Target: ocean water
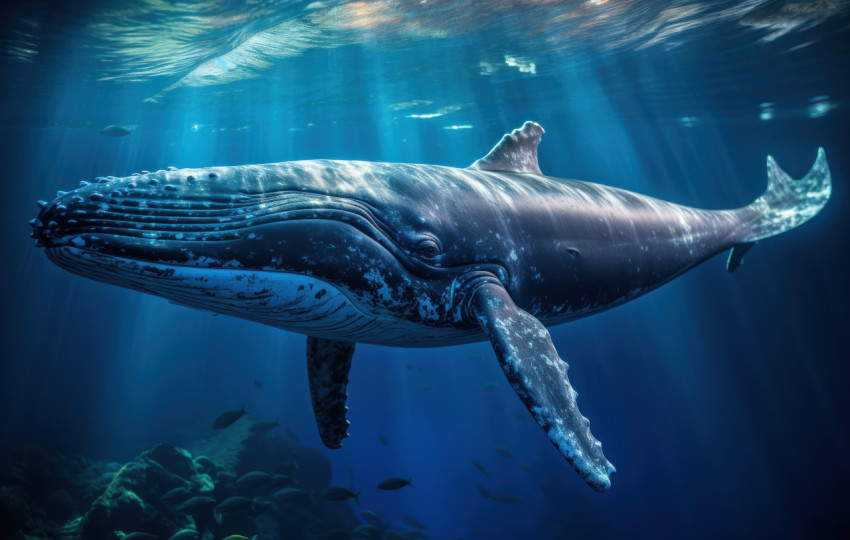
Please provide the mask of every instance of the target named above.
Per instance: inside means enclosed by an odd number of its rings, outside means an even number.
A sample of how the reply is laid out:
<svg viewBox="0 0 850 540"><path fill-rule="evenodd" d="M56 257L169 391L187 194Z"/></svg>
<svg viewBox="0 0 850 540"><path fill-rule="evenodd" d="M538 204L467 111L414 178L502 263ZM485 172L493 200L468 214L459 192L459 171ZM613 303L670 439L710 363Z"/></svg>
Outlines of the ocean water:
<svg viewBox="0 0 850 540"><path fill-rule="evenodd" d="M361 491L361 506L399 525L406 514L426 524L429 538L840 538L850 534L847 487L850 476L850 311L848 186L850 161L850 1L495 1L183 2L118 0L73 7L58 3L3 4L0 46L0 132L3 172L0 300L3 306L0 387L0 482L20 445L41 444L92 460L124 463L161 441L185 447L223 411L241 407L282 425L269 435L321 450L330 462L334 484ZM604 313L549 329L579 394L579 404L617 470L608 493L591 491L550 443L508 385L488 342L429 350L358 346L349 381L350 437L339 451L324 449L316 431L307 384L304 336L174 305L163 299L77 277L52 264L29 236L37 201L76 187L81 179L151 170L325 158L467 166L527 119L545 127L538 158L544 175L592 181L703 209L737 208L757 198L766 188L765 158L769 154L796 179L804 175L823 146L832 172L833 198L809 224L758 244L734 275L718 256L648 295ZM384 492L374 487L387 476L411 477L415 488ZM480 487L518 499L502 504L482 495ZM108 125L124 126L131 134L117 138L100 133Z"/></svg>

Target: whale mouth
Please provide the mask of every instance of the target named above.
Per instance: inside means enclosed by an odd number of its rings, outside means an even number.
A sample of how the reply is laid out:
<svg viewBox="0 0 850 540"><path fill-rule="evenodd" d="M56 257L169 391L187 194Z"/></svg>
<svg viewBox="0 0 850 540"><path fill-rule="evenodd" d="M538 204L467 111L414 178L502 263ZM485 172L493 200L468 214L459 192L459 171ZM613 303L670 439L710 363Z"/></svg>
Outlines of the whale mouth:
<svg viewBox="0 0 850 540"><path fill-rule="evenodd" d="M91 249L89 241L83 244L86 238L119 237L141 239L157 242L216 242L242 239L253 229L280 222L308 219L333 220L351 224L365 231L376 231L387 235L388 227L382 223L376 212L360 201L336 198L313 193L285 191L257 194L187 196L157 199L144 198L145 191L113 191L109 199L96 191L87 195L78 191L62 196L43 209L33 225L38 238L45 247L68 245Z"/></svg>
<svg viewBox="0 0 850 540"><path fill-rule="evenodd" d="M314 226L302 228L319 230L323 223L350 227L379 244L411 272L425 276L439 272L439 268L411 256L380 216L380 210L358 199L337 197L304 190L283 190L268 192L240 192L218 193L188 189L176 190L137 188L134 181L117 180L110 185L94 184L61 195L49 204L44 204L39 216L31 222L39 246L54 248L65 246L142 261L163 262L178 265L221 267L236 261L242 266L268 269L276 264L269 247L283 234L282 227L288 224L314 222Z"/></svg>

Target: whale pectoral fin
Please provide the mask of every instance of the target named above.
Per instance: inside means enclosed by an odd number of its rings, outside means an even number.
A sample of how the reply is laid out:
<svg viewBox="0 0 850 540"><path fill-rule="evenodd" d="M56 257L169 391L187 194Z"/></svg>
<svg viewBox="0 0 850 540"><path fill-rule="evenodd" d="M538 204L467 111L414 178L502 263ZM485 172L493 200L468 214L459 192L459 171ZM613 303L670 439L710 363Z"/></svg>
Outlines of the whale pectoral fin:
<svg viewBox="0 0 850 540"><path fill-rule="evenodd" d="M356 344L352 342L346 342L308 336L307 341L307 361L309 385L313 408L319 433L323 442L328 448L335 449L342 447L342 440L348 437L347 428L350 424L346 418L347 408L345 404L347 396L346 389L350 367Z"/></svg>
<svg viewBox="0 0 850 540"><path fill-rule="evenodd" d="M571 387L567 374L568 365L559 356L546 329L541 322L515 304L506 290L500 284L488 283L476 290L472 300L472 308L478 322L487 335L510 384L554 444L583 479L595 490L604 491L610 488L610 474L616 471L602 453L601 444L591 434L588 421L578 410L575 390Z"/></svg>

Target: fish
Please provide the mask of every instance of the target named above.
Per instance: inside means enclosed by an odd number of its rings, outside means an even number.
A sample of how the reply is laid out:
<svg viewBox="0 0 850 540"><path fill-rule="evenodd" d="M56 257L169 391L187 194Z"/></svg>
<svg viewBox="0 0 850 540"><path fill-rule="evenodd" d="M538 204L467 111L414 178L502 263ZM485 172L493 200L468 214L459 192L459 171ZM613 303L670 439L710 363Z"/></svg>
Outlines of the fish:
<svg viewBox="0 0 850 540"><path fill-rule="evenodd" d="M427 528L425 525L412 516L408 515L403 515L401 519L407 526L422 530L426 530Z"/></svg>
<svg viewBox="0 0 850 540"><path fill-rule="evenodd" d="M179 504L186 500L191 496L192 490L186 487L181 486L172 489L163 494L160 498L160 501L167 504Z"/></svg>
<svg viewBox="0 0 850 540"><path fill-rule="evenodd" d="M291 476L283 474L278 474L276 473L272 475L271 480L272 485L280 487L281 486L286 486L291 484L295 482L295 481Z"/></svg>
<svg viewBox="0 0 850 540"><path fill-rule="evenodd" d="M211 429L218 430L224 429L230 426L247 413L244 402L240 410L233 410L225 411L216 418Z"/></svg>
<svg viewBox="0 0 850 540"><path fill-rule="evenodd" d="M499 503L506 504L516 503L521 501L520 498L512 495L501 492L491 492L482 486L479 486L479 490L482 496Z"/></svg>
<svg viewBox="0 0 850 540"><path fill-rule="evenodd" d="M494 389L498 387L498 383L494 382L487 382L483 384L479 387L479 391L484 392L486 392Z"/></svg>
<svg viewBox="0 0 850 540"><path fill-rule="evenodd" d="M316 540L349 540L351 536L348 531L340 529L332 529L334 530L327 531L316 537Z"/></svg>
<svg viewBox="0 0 850 540"><path fill-rule="evenodd" d="M490 478L490 474L489 473L483 465L478 461L470 457L470 461L475 467L477 469L488 478Z"/></svg>
<svg viewBox="0 0 850 540"><path fill-rule="evenodd" d="M505 447L500 445L494 444L493 449L502 456L508 459L514 460L515 458L511 451Z"/></svg>
<svg viewBox="0 0 850 540"><path fill-rule="evenodd" d="M378 439L381 444L385 446L388 446L389 444L388 439L384 436L380 436Z"/></svg>
<svg viewBox="0 0 850 540"><path fill-rule="evenodd" d="M131 134L131 131L121 126L117 125L109 125L101 129L100 133L108 136L115 137L123 137Z"/></svg>
<svg viewBox="0 0 850 540"><path fill-rule="evenodd" d="M254 381L254 385L257 389L261 389L263 388L263 384L262 383L259 379L255 379Z"/></svg>
<svg viewBox="0 0 850 540"><path fill-rule="evenodd" d="M222 501L222 502L215 506L215 512L219 514L234 513L253 511L253 500L245 497L237 496L232 496Z"/></svg>
<svg viewBox="0 0 850 540"><path fill-rule="evenodd" d="M193 497L185 501L176 508L178 512L190 514L197 513L215 506L216 502L213 498L200 496L198 497Z"/></svg>
<svg viewBox="0 0 850 540"><path fill-rule="evenodd" d="M183 529L174 533L168 540L194 540L199 538L199 531L192 529Z"/></svg>
<svg viewBox="0 0 850 540"><path fill-rule="evenodd" d="M267 484L272 481L272 476L268 473L260 471L253 471L245 474L235 481L236 486L243 489L260 487Z"/></svg>
<svg viewBox="0 0 850 540"><path fill-rule="evenodd" d="M255 433L265 433L270 431L274 429L279 426L279 421L273 421L275 422L267 421L261 421L252 425L249 429L250 432Z"/></svg>
<svg viewBox="0 0 850 540"><path fill-rule="evenodd" d="M290 503L301 503L310 500L311 494L303 490L296 488L288 487L275 492L272 496L272 498L281 502Z"/></svg>
<svg viewBox="0 0 850 540"><path fill-rule="evenodd" d="M292 462L287 462L281 463L274 468L273 471L274 473L279 474L291 475L294 471L298 469L298 464L294 461Z"/></svg>
<svg viewBox="0 0 850 540"><path fill-rule="evenodd" d="M300 441L298 435L292 430L288 427L287 426L284 430L289 439L296 443L300 443Z"/></svg>
<svg viewBox="0 0 850 540"><path fill-rule="evenodd" d="M405 479L397 477L390 477L380 482L377 486L378 489L383 490L396 490L408 486L412 488L414 487L411 482L411 478Z"/></svg>
<svg viewBox="0 0 850 540"><path fill-rule="evenodd" d="M379 528L372 524L366 523L367 524L362 524L356 527L351 531L353 536L359 538L379 538L382 536L382 532Z"/></svg>
<svg viewBox="0 0 850 540"><path fill-rule="evenodd" d="M326 500L335 501L344 501L353 498L358 505L360 505L359 497L361 492L355 493L345 488L337 486L332 486L322 490L319 494L320 497Z"/></svg>
<svg viewBox="0 0 850 540"><path fill-rule="evenodd" d="M428 383L424 383L420 384L420 389L427 391L433 390L436 387L432 384Z"/></svg>
<svg viewBox="0 0 850 540"><path fill-rule="evenodd" d="M372 525L379 526L383 524L383 520L377 513L367 510L363 510L359 513L363 519Z"/></svg>
<svg viewBox="0 0 850 540"><path fill-rule="evenodd" d="M338 449L349 435L346 407L348 376L357 343L407 347L439 347L489 341L506 378L553 446L591 489L607 492L615 470L579 409L567 369L546 328L599 313L639 297L721 253L727 253L726 270L735 271L756 243L798 227L818 214L831 197L832 183L824 149L819 149L812 170L796 181L767 157L767 190L751 204L732 210L701 210L598 184L544 176L536 154L544 129L531 120L506 135L486 154L464 169L434 165L331 160L311 160L268 164L164 170L123 177L102 177L42 204L31 224L36 241L52 262L75 274L167 298L182 305L245 319L306 335L308 385L320 438L327 448Z"/></svg>

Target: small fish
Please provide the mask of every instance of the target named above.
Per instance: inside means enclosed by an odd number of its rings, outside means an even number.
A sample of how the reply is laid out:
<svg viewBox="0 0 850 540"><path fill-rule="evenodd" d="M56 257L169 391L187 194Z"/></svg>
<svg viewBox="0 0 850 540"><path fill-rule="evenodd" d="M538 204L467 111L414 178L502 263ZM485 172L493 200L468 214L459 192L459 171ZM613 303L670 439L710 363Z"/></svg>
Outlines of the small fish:
<svg viewBox="0 0 850 540"><path fill-rule="evenodd" d="M484 358L485 357L481 354L477 353L472 353L467 356L471 360L483 360Z"/></svg>
<svg viewBox="0 0 850 540"><path fill-rule="evenodd" d="M108 136L115 137L121 137L129 135L131 131L121 126L115 125L108 125L101 130L100 133Z"/></svg>
<svg viewBox="0 0 850 540"><path fill-rule="evenodd" d="M491 492L482 486L478 486L481 494L485 497L496 502L506 504L519 502L521 499L515 496L501 492Z"/></svg>
<svg viewBox="0 0 850 540"><path fill-rule="evenodd" d="M180 504L177 508L178 512L190 514L199 512L212 507L216 504L215 500L209 497L193 497Z"/></svg>
<svg viewBox="0 0 850 540"><path fill-rule="evenodd" d="M291 476L283 474L273 474L271 477L271 481L272 485L281 487L289 485L295 482Z"/></svg>
<svg viewBox="0 0 850 540"><path fill-rule="evenodd" d="M318 536L316 540L349 540L350 536L348 531L340 529L333 529Z"/></svg>
<svg viewBox="0 0 850 540"><path fill-rule="evenodd" d="M508 459L514 460L515 458L513 454L512 454L510 450L503 446L497 445L493 445L493 449L498 453L504 457Z"/></svg>
<svg viewBox="0 0 850 540"><path fill-rule="evenodd" d="M169 490L160 497L160 501L167 504L179 504L188 499L192 492L188 487L177 487L176 488Z"/></svg>
<svg viewBox="0 0 850 540"><path fill-rule="evenodd" d="M324 499L334 501L341 501L353 498L358 505L360 505L359 498L360 492L355 493L345 488L337 486L332 486L322 490L318 495Z"/></svg>
<svg viewBox="0 0 850 540"><path fill-rule="evenodd" d="M263 384L262 383L259 379L255 379L254 381L254 385L257 389L261 389L263 388Z"/></svg>
<svg viewBox="0 0 850 540"><path fill-rule="evenodd" d="M276 500L287 503L299 503L309 501L311 494L303 490L295 488L284 488L274 493L272 496Z"/></svg>
<svg viewBox="0 0 850 540"><path fill-rule="evenodd" d="M406 366L406 368L410 371L414 371L416 370L416 366L412 365L414 364L407 363Z"/></svg>
<svg viewBox="0 0 850 540"><path fill-rule="evenodd" d="M427 383L422 383L420 386L421 389L427 391L432 390L435 388L434 385Z"/></svg>
<svg viewBox="0 0 850 540"><path fill-rule="evenodd" d="M415 518L409 515L403 515L401 519L407 525L418 529L423 530L427 529L427 527Z"/></svg>
<svg viewBox="0 0 850 540"><path fill-rule="evenodd" d="M380 482L377 486L378 489L385 490L395 490L400 489L406 486L414 487L411 482L411 478L405 479L407 480L397 477L390 477Z"/></svg>
<svg viewBox="0 0 850 540"><path fill-rule="evenodd" d="M275 467L273 470L274 473L291 475L293 471L298 469L298 465L297 462L284 462Z"/></svg>
<svg viewBox="0 0 850 540"><path fill-rule="evenodd" d="M168 540L196 540L199 536L199 531L192 529L183 529L173 534Z"/></svg>
<svg viewBox="0 0 850 540"><path fill-rule="evenodd" d="M299 436L298 438L297 434L288 427L287 426L284 430L286 434L292 441L296 443L300 443Z"/></svg>
<svg viewBox="0 0 850 540"><path fill-rule="evenodd" d="M158 540L159 536L150 533L144 532L134 532L123 536L123 540Z"/></svg>
<svg viewBox="0 0 850 540"><path fill-rule="evenodd" d="M355 528L351 531L353 536L359 538L380 538L382 535L382 531L377 527L371 524L362 524Z"/></svg>
<svg viewBox="0 0 850 540"><path fill-rule="evenodd" d="M253 471L248 473L247 473L235 481L236 486L243 489L260 487L268 483L272 480L272 476L270 474L260 471Z"/></svg>
<svg viewBox="0 0 850 540"><path fill-rule="evenodd" d="M534 470L532 466L525 464L521 464L517 467L521 470L525 472L533 472L533 470Z"/></svg>
<svg viewBox="0 0 850 540"><path fill-rule="evenodd" d="M241 512L250 510L252 509L253 501L244 497L236 496L225 499L215 507L215 512L220 514Z"/></svg>
<svg viewBox="0 0 850 540"><path fill-rule="evenodd" d="M223 429L228 427L234 423L246 413L245 404L243 403L241 410L232 410L226 411L218 416L215 420L212 426L212 429L217 430Z"/></svg>
<svg viewBox="0 0 850 540"><path fill-rule="evenodd" d="M383 519L376 513L368 510L364 510L359 513L364 519L367 522L373 525L378 526L383 524Z"/></svg>
<svg viewBox="0 0 850 540"><path fill-rule="evenodd" d="M252 504L251 508L254 513L259 514L271 507L272 502L268 500L261 497L254 497L252 500Z"/></svg>
<svg viewBox="0 0 850 540"><path fill-rule="evenodd" d="M379 441L382 445L387 446L389 445L387 437L381 436L378 439Z"/></svg>
<svg viewBox="0 0 850 540"><path fill-rule="evenodd" d="M280 425L278 421L273 422L269 421L261 421L252 425L249 429L250 432L255 433L265 433L274 429Z"/></svg>
<svg viewBox="0 0 850 540"><path fill-rule="evenodd" d="M486 392L494 389L498 387L498 383L494 382L487 382L482 384L479 388L480 393L481 392Z"/></svg>
<svg viewBox="0 0 850 540"><path fill-rule="evenodd" d="M470 462L483 474L488 478L490 478L490 474L482 464L476 460L472 458L470 458Z"/></svg>

